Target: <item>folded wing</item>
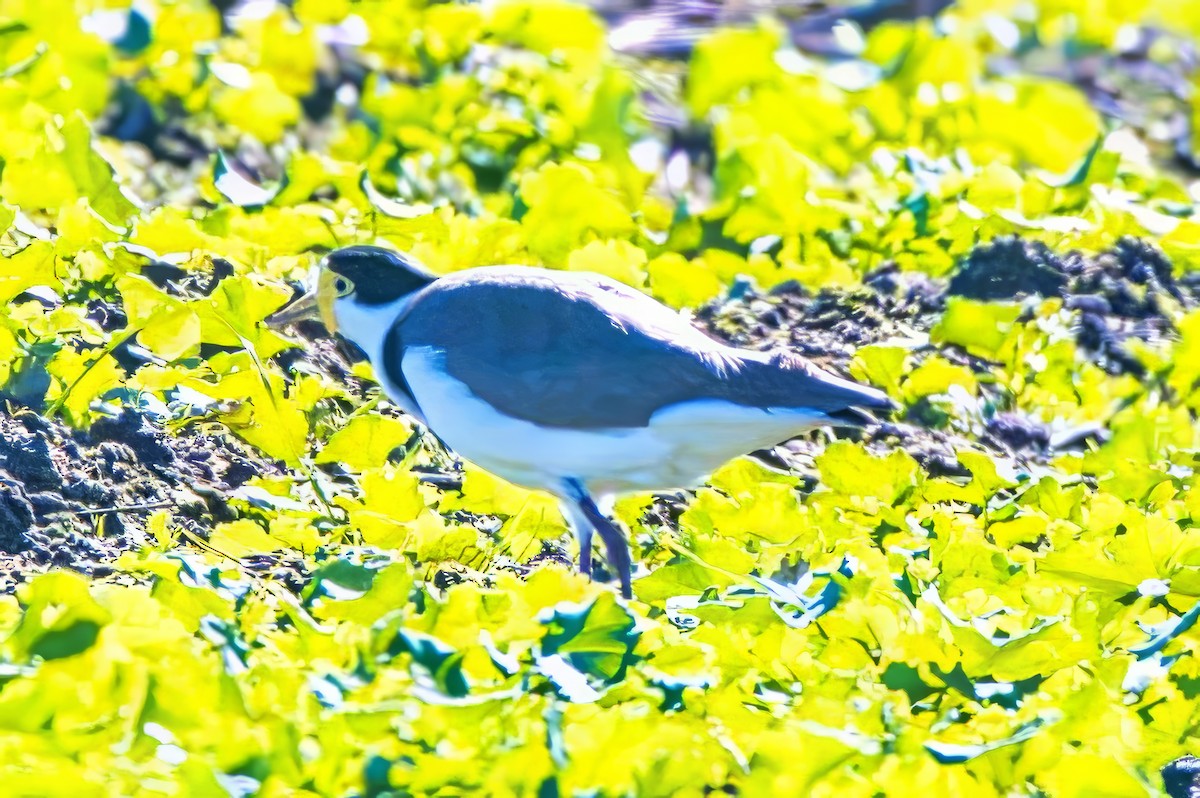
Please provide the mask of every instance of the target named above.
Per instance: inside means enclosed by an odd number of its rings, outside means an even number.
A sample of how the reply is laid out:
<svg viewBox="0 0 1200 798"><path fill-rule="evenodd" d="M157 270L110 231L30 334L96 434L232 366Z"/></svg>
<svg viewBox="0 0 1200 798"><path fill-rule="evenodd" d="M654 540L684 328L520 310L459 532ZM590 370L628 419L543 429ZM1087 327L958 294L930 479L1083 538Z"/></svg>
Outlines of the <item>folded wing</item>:
<svg viewBox="0 0 1200 798"><path fill-rule="evenodd" d="M636 290L597 276L532 269L478 269L440 279L417 296L385 344L384 356L391 363L404 347L427 347L442 353L444 371L504 415L545 426L585 430L646 427L657 411L698 399L715 399L755 408L811 408L829 416L834 424L851 407L885 409L891 405L883 393L825 373L797 354L741 351L707 338L678 314Z"/></svg>

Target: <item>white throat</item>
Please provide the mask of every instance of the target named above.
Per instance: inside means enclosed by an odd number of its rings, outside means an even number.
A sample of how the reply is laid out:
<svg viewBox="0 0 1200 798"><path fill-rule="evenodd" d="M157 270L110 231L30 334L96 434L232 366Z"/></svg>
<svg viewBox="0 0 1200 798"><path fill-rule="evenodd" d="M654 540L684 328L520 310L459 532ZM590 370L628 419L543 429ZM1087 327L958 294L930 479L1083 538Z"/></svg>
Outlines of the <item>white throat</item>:
<svg viewBox="0 0 1200 798"><path fill-rule="evenodd" d="M407 307L411 297L405 296L393 302L383 305L363 305L355 302L350 298L340 298L335 301L334 308L338 331L341 336L354 343L366 353L373 366L378 367L384 341L396 320Z"/></svg>
<svg viewBox="0 0 1200 798"><path fill-rule="evenodd" d="M389 378L389 371L399 372L401 362L384 363L383 350L385 339L395 323L406 310L413 297L411 293L389 304L369 306L356 303L350 298L342 298L335 301L334 310L339 334L362 349L370 362L376 378L391 400L405 411L423 421L423 416L408 398L405 391Z"/></svg>

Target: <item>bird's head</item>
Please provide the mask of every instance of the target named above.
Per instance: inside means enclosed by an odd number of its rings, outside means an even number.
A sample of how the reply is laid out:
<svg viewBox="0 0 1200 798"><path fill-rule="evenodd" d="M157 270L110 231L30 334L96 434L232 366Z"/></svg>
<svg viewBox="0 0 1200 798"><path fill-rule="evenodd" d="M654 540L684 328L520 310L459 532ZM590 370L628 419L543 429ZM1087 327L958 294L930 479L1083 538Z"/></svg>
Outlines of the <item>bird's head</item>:
<svg viewBox="0 0 1200 798"><path fill-rule="evenodd" d="M305 294L267 319L269 326L280 326L311 318L319 318L332 333L344 328L346 319L389 312L397 303L433 282L437 278L416 260L402 253L374 246L359 245L338 249L328 254L319 265L315 283Z"/></svg>

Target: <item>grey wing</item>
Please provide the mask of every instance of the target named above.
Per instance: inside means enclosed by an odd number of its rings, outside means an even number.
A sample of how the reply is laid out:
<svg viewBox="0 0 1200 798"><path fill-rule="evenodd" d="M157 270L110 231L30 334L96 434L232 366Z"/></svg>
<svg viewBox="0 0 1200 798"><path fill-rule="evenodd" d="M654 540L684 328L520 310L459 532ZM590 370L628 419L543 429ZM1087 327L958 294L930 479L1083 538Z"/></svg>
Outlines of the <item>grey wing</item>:
<svg viewBox="0 0 1200 798"><path fill-rule="evenodd" d="M445 371L503 414L545 426L580 429L645 427L658 409L696 397L719 394L723 371L730 363L721 353L725 348L696 331L687 321L647 296L614 283L565 273L548 275L539 269L474 270L469 279L443 278L419 295L396 329L388 361L399 362L403 347L429 347L442 353Z"/></svg>
<svg viewBox="0 0 1200 798"><path fill-rule="evenodd" d="M727 382L725 398L739 404L768 408L804 408L818 411L828 417L830 423L857 426L864 422L864 416L855 409L864 409L891 412L896 406L884 392L825 372L800 355L785 351L771 352L739 352L736 377Z"/></svg>
<svg viewBox="0 0 1200 798"><path fill-rule="evenodd" d="M389 362L400 363L404 346L425 346L442 352L445 371L503 414L545 426L579 429L647 427L654 413L669 406L700 399L718 399L744 406L768 409L799 408L820 412L836 423L855 422L849 408L890 409L892 404L883 392L823 372L801 356L786 352L763 353L734 349L706 337L679 315L644 294L601 277L533 269L503 268L474 270L439 280L419 295L395 329L384 351Z"/></svg>

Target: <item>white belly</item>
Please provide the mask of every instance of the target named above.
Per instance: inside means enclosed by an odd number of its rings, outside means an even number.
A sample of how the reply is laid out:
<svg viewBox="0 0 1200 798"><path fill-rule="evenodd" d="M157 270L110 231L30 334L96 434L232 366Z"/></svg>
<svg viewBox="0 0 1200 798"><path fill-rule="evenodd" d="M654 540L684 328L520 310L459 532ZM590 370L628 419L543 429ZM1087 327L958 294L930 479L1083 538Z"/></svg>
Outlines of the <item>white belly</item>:
<svg viewBox="0 0 1200 798"><path fill-rule="evenodd" d="M673 405L652 415L649 426L638 428L582 430L542 427L500 413L473 394L465 384L448 376L441 368L441 356L436 350L422 347L407 351L401 368L431 430L461 456L484 469L517 484L562 494L566 480L578 480L596 495L648 490L665 490L693 486L732 457L783 441L824 421L823 413L790 409L768 410L746 407L719 400L701 400Z"/></svg>

